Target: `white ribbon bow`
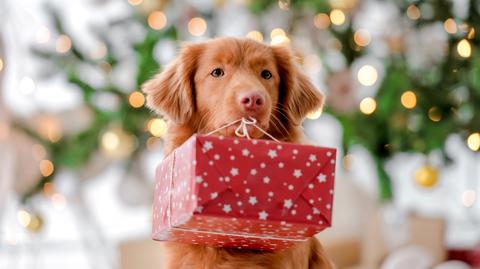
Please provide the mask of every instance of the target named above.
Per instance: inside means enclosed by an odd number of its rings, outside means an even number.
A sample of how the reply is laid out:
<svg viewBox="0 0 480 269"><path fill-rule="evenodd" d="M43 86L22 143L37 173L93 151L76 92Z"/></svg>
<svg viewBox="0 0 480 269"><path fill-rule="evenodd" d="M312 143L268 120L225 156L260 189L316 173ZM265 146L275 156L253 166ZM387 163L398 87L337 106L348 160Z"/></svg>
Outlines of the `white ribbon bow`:
<svg viewBox="0 0 480 269"><path fill-rule="evenodd" d="M249 134L248 131L248 125L252 126L256 128L273 140L277 142L281 142L275 138L260 127L257 125L257 121L256 119L252 117L248 117L248 118L243 117L239 119L227 124L220 127L206 134L206 135L210 135L228 127L240 122L239 126L235 129L235 134L239 137L246 137L247 139L251 139Z"/></svg>

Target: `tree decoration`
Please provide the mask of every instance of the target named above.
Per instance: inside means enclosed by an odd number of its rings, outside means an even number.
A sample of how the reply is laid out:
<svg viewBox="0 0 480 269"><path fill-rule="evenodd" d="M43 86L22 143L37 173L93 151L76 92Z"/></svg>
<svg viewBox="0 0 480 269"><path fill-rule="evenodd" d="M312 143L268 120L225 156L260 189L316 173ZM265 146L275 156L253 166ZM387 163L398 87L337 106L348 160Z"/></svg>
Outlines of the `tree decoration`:
<svg viewBox="0 0 480 269"><path fill-rule="evenodd" d="M305 33L324 64L324 71L331 88L332 103L328 102L324 112L334 115L343 127L343 147L347 153L352 146L362 145L374 158L379 179L380 200L391 200L393 195L390 178L384 167L393 155L400 152L416 152L425 154L440 149L448 164L450 157L443 151L447 136L455 133L464 136L466 146L476 153L480 147L478 132L480 128L480 38L478 34L480 22L479 1L471 0L466 15L459 17L454 14L451 1L413 1L402 0L388 3L399 14L394 23L385 23L376 26L385 28L380 36L366 26L357 26L356 19L366 2L358 1L317 1L307 0L285 1L263 0L245 2L254 14L260 17L273 7L290 15L289 29L251 29L247 36L258 41L266 40L275 45L289 44L295 49L298 41L294 35L301 30ZM83 52L77 45L77 40L65 30L57 12L50 10L56 28L40 32L38 38L40 42L56 36L54 48L34 48L35 53L56 65L70 83L79 88L84 102L84 107L91 116L91 121L79 132L69 133L55 114L41 119L46 127L38 129L18 120L15 125L35 138L45 149L54 168L51 174L42 176L38 184L23 196L24 201L41 190L45 184L53 179L57 171L66 168L81 171L99 151L109 158L116 156L125 161L127 167L136 156L160 140L165 131L163 119L154 119L145 106L144 96L139 90L141 84L158 70L160 65L154 56L154 48L160 40L180 41L178 33L185 33L191 37L214 35L216 30L212 13L189 7L188 17L169 17L166 6L174 1L140 0L128 0L129 4L139 11L140 16L127 17L98 30L99 45L93 54ZM141 41L128 41L137 58L135 85L126 91L113 83L111 77L123 59L115 53L112 41L107 38L107 32L118 27L124 27L133 20L139 21L146 32ZM78 74L81 64L102 70L106 83L101 86L91 84ZM418 178L422 186L432 186L438 181L438 173L433 167L423 167ZM119 101L113 106L107 109L96 99L103 94ZM426 36L425 31L440 36L435 42L416 37ZM340 58L341 65L335 67L328 59L333 55ZM346 96L351 107L342 107L341 96ZM427 13L421 6L427 2L433 9ZM145 9L141 6L151 1L158 3ZM349 78L352 83L340 84L339 80ZM411 39L428 44L411 45ZM314 121L318 116L319 112L308 116ZM121 142L115 143L115 135ZM375 63L369 61L373 56ZM218 6L224 1L217 1Z"/></svg>
<svg viewBox="0 0 480 269"><path fill-rule="evenodd" d="M415 175L415 180L417 184L421 187L426 188L431 188L437 185L439 177L439 173L437 169L434 167L429 165L425 165L416 170Z"/></svg>

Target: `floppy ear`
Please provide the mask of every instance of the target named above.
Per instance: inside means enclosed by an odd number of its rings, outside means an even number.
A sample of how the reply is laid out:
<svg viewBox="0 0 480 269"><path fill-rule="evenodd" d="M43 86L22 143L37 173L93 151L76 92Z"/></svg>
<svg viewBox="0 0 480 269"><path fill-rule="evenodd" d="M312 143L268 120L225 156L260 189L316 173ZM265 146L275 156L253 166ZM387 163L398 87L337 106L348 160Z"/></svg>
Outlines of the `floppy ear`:
<svg viewBox="0 0 480 269"><path fill-rule="evenodd" d="M200 55L202 48L201 44L193 44L184 46L177 58L160 73L156 75L151 79L142 85L142 91L146 93L147 97L147 106L164 115L170 120L179 124L187 122L192 116L195 110L195 92L194 77L197 66L197 61Z"/></svg>
<svg viewBox="0 0 480 269"><path fill-rule="evenodd" d="M279 72L280 80L280 107L290 122L296 125L300 125L306 115L310 112L316 111L322 107L324 103L324 97L295 63L293 56L289 49L281 46L273 46L272 48Z"/></svg>

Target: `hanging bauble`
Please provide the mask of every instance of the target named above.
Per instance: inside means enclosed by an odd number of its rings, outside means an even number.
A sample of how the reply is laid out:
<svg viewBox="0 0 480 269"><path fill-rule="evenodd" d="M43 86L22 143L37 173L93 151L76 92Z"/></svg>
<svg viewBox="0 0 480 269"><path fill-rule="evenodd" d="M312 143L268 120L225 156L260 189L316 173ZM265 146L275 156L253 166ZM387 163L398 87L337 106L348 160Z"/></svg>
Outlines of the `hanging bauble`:
<svg viewBox="0 0 480 269"><path fill-rule="evenodd" d="M37 213L32 212L25 210L19 210L17 214L17 218L19 222L19 224L29 231L35 233L37 233L41 231L43 227L44 221L43 223L43 218Z"/></svg>
<svg viewBox="0 0 480 269"><path fill-rule="evenodd" d="M117 125L112 125L103 132L100 137L100 148L102 153L106 156L112 159L124 159L130 156L130 155L135 149L137 142L136 138L131 134L127 132Z"/></svg>
<svg viewBox="0 0 480 269"><path fill-rule="evenodd" d="M439 174L438 170L434 167L429 165L425 165L416 170L415 175L415 180L417 184L421 187L426 188L430 188L435 186L438 182Z"/></svg>

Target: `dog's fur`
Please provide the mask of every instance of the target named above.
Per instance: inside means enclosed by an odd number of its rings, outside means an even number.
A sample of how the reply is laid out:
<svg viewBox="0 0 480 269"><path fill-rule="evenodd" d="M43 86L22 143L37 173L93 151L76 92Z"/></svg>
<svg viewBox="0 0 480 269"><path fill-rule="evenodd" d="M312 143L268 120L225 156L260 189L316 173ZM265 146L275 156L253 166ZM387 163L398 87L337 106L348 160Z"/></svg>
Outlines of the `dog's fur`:
<svg viewBox="0 0 480 269"><path fill-rule="evenodd" d="M168 154L183 143L194 133L207 133L244 116L254 116L262 128L279 140L294 142L301 142L303 138L301 123L308 112L318 109L323 105L323 97L304 74L297 68L290 50L279 46L268 46L249 39L219 38L203 43L185 45L179 55L165 70L143 85L143 90L147 95L147 105L163 114L168 120L168 130L165 140L165 153ZM169 269L208 269L212 268L227 269L242 268L259 269L263 268L302 269L325 269L332 268L318 241L313 238L286 250L278 252L265 252L216 248L175 243L166 243ZM256 109L250 110L243 108L238 97L251 91L263 97L264 103ZM254 128L249 128L250 136L263 139L263 133ZM233 136L235 126L220 131L222 135ZM225 72L219 77L212 76L212 70L220 68ZM267 79L262 75L264 70L271 72L271 78Z"/></svg>

